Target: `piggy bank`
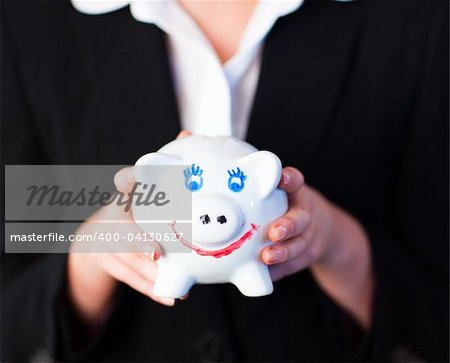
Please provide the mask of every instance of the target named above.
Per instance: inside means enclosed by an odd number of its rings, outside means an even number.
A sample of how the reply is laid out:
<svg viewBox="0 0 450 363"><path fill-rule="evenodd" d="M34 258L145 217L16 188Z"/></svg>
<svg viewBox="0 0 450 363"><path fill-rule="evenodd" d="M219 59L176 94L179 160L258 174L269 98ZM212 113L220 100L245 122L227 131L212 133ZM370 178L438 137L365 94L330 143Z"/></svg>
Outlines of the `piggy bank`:
<svg viewBox="0 0 450 363"><path fill-rule="evenodd" d="M192 231L191 240L182 239L178 241L188 247L190 253L171 253L163 250L158 262L158 270L153 292L156 296L163 297L177 298L184 296L195 283L205 284L216 283L233 283L244 295L253 297L267 295L274 291L268 268L261 260L260 253L263 248L270 243L267 236L267 226L287 211L287 198L285 192L277 188L281 175L281 162L275 154L267 151L259 151L249 144L233 137L223 136L212 137L193 135L170 142L157 152L144 155L136 162L136 166L149 165L186 165L175 178L181 178L183 187L188 190L192 197ZM136 169L136 182L146 183L148 176ZM134 208L132 213L139 226L140 212ZM168 228L174 230L177 222L175 219ZM141 228L148 231L148 224L142 224Z"/></svg>

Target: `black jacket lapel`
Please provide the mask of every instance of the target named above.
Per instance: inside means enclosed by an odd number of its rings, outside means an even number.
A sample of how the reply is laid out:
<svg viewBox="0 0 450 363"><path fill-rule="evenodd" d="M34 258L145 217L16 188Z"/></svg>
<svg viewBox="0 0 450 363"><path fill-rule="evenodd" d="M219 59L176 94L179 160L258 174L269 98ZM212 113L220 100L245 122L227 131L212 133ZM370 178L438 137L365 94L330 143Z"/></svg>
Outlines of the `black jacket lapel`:
<svg viewBox="0 0 450 363"><path fill-rule="evenodd" d="M156 25L136 21L131 15L129 7L103 15L88 15L80 13L71 8L69 3L68 10L73 27L69 28L74 44L67 47L67 52L56 53L50 59L61 59L64 64L73 64L70 74L74 80L66 82L68 90L53 90L64 100L58 100L57 106L63 104L73 104L70 109L61 109L61 115L49 128L53 132L58 129L59 138L70 144L66 149L70 154L63 161L68 160L72 163L81 163L85 160L95 163L105 163L124 164L133 163L143 154L154 151L175 138L180 129L179 117L166 45L165 35ZM47 122L53 117L42 117ZM42 114L48 111L43 107ZM125 142L127 147L121 147Z"/></svg>
<svg viewBox="0 0 450 363"><path fill-rule="evenodd" d="M358 25L362 18L363 2L359 1L348 3L307 1L297 12L280 19L275 25L266 41L260 78L249 125L248 140L259 148L270 150L278 154L284 165L294 165L307 174L311 170L318 150L333 117L333 112L339 101L339 95L344 91L345 81L351 69L351 60L352 50L357 43ZM295 145L294 150L285 145ZM350 16L341 12L351 12Z"/></svg>

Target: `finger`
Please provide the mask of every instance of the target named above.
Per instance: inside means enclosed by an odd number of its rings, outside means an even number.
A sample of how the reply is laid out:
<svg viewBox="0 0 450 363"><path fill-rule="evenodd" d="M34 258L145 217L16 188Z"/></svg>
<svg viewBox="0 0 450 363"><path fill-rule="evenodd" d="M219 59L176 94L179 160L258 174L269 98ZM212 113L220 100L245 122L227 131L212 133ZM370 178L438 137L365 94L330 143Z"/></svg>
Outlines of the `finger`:
<svg viewBox="0 0 450 363"><path fill-rule="evenodd" d="M149 258L154 261L158 260L162 253L162 251L161 247L158 243L154 242L148 242L148 244L145 244L141 249L142 254L147 258Z"/></svg>
<svg viewBox="0 0 450 363"><path fill-rule="evenodd" d="M189 292L183 296L178 299L182 300L187 300L187 299L189 296Z"/></svg>
<svg viewBox="0 0 450 363"><path fill-rule="evenodd" d="M188 136L192 135L193 134L189 131L187 130L183 130L177 135L176 139L178 139Z"/></svg>
<svg viewBox="0 0 450 363"><path fill-rule="evenodd" d="M274 264L269 266L269 270L273 281L275 281L303 270L309 267L314 263L315 259L308 251L308 249L301 255L294 259L287 260L286 262L278 264Z"/></svg>
<svg viewBox="0 0 450 363"><path fill-rule="evenodd" d="M102 268L113 277L117 280L126 284L137 291L166 306L173 306L176 300L169 298L162 298L158 297L153 294L153 282L145 278L120 260L115 254L107 254L101 258L100 263Z"/></svg>
<svg viewBox="0 0 450 363"><path fill-rule="evenodd" d="M123 193L127 193L131 191L135 181L134 167L127 167L120 170L115 174L114 179L114 183L118 191Z"/></svg>
<svg viewBox="0 0 450 363"><path fill-rule="evenodd" d="M115 256L124 263L143 277L149 280L154 281L156 277L157 270L157 266L153 260L144 256L143 254L131 253L116 253Z"/></svg>
<svg viewBox="0 0 450 363"><path fill-rule="evenodd" d="M269 271L273 282L280 280L285 277L293 274L302 270L299 266L296 260L291 260L283 264L269 266Z"/></svg>
<svg viewBox="0 0 450 363"><path fill-rule="evenodd" d="M311 215L309 211L298 207L296 208L292 208L282 217L273 223L270 228L268 234L269 237L272 242L280 242L287 239L294 237L302 233L310 226L311 220Z"/></svg>
<svg viewBox="0 0 450 363"><path fill-rule="evenodd" d="M320 248L317 248L319 244L315 242L313 237L313 239L308 241L305 249L301 252L294 258L287 259L287 260L281 263L274 263L269 266L269 270L273 281L276 281L286 276L291 275L304 269L309 267L313 264L318 260L321 253ZM291 251L292 254L295 255L295 251Z"/></svg>
<svg viewBox="0 0 450 363"><path fill-rule="evenodd" d="M307 245L307 241L301 237L297 237L289 240L284 243L280 244L275 244L264 248L261 255L263 262L269 265L277 264L285 262L299 257L306 251Z"/></svg>
<svg viewBox="0 0 450 363"><path fill-rule="evenodd" d="M279 185L281 189L285 190L288 195L288 198L290 198L296 194L296 193L305 183L303 174L297 169L292 167L287 167L282 169L282 176Z"/></svg>

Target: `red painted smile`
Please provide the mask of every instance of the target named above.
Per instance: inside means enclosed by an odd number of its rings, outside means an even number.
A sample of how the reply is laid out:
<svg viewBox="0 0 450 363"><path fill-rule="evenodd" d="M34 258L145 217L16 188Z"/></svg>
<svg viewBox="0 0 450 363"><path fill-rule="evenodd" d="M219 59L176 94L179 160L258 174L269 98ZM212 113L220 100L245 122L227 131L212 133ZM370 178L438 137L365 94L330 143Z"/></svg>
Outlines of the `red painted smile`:
<svg viewBox="0 0 450 363"><path fill-rule="evenodd" d="M240 248L247 240L251 239L252 235L260 228L256 225L251 222L251 228L246 232L237 240L226 247L218 250L206 250L195 246L182 237L178 239L182 242L182 244L191 249L195 251L198 255L203 256L211 256L216 258L220 258L228 255L232 253L236 250ZM176 222L174 221L171 225L173 232L179 237L179 233L176 231L175 226Z"/></svg>

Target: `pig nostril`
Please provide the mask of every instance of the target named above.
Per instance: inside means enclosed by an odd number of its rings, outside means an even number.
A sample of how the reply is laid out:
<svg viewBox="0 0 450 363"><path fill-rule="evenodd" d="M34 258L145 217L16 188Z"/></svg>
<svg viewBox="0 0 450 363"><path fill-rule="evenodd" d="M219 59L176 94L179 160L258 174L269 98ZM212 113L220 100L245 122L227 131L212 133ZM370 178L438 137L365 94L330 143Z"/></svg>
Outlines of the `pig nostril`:
<svg viewBox="0 0 450 363"><path fill-rule="evenodd" d="M200 218L200 219L202 222L202 224L206 224L210 223L210 218L208 214L204 214L206 215L202 215Z"/></svg>
<svg viewBox="0 0 450 363"><path fill-rule="evenodd" d="M218 223L223 224L227 222L227 220L225 216L223 215L217 217L217 222L220 222Z"/></svg>

